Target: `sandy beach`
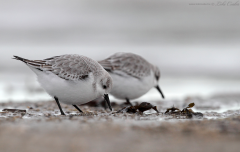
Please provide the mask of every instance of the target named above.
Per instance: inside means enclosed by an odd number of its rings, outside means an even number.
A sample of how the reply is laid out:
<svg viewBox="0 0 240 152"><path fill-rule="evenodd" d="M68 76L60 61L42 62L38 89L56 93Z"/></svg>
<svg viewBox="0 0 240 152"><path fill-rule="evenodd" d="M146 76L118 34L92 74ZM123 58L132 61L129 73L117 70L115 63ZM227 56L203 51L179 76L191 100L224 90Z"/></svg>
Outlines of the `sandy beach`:
<svg viewBox="0 0 240 152"><path fill-rule="evenodd" d="M125 105L113 105L114 111L112 112L101 107L80 106L85 114L80 114L71 106L62 104L63 109L67 115L62 117L54 101L32 103L34 102L8 103L0 103L0 110L7 108L26 110L26 112L8 112L4 111L0 112L0 146L1 151L35 152L46 151L56 151L60 152L71 151L96 151L100 152L113 151L170 151L185 151L189 152L196 151L215 151L222 152L226 151L230 152L239 151L240 133L240 108L238 107L234 110L227 110L223 112L215 112L208 109L215 109L219 110L221 108L214 105L224 105L226 101L228 105L235 106L236 102L239 102L239 95L218 95L204 100L196 97L191 97L187 98L179 104L179 108L185 107L189 103L194 101L196 105L194 111L200 111L206 108L203 118L196 118L188 119L164 114L167 107L174 101L158 101L154 103L161 113L157 113L153 110L145 111L143 114L139 113L134 114L128 113L115 113ZM198 106L200 102L202 106Z"/></svg>

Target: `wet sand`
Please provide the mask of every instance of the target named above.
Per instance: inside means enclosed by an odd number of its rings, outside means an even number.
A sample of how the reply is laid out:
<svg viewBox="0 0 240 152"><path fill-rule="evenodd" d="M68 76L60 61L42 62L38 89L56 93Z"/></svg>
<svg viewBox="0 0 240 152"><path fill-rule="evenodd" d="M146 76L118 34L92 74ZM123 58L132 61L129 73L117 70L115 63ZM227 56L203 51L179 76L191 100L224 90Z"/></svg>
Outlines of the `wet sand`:
<svg viewBox="0 0 240 152"><path fill-rule="evenodd" d="M0 151L37 152L50 150L59 152L74 151L96 151L100 152L113 151L117 152L124 151L160 151L167 152L178 151L186 152L199 151L238 152L240 148L240 109L230 110L223 112L211 112L211 109L216 109L222 106L230 105L234 106L240 99L238 95L232 95L224 96L219 95L206 99L202 99L198 97L189 97L182 101L159 101L153 102L161 113L157 113L152 110L141 113L132 114L128 113L114 113L121 108L119 105L114 107L114 112L107 111L101 107L79 106L85 113L80 115L72 106L62 104L63 109L67 115L62 117L54 101L33 103L34 102L10 103L0 103L0 109L11 108L26 110L26 112L8 112L4 111L0 112ZM203 113L204 117L200 119L195 118L191 119L186 119L183 117L177 117L170 115L165 115L166 108L173 104L177 107L181 108L193 101L197 105L195 111L203 109L209 109Z"/></svg>

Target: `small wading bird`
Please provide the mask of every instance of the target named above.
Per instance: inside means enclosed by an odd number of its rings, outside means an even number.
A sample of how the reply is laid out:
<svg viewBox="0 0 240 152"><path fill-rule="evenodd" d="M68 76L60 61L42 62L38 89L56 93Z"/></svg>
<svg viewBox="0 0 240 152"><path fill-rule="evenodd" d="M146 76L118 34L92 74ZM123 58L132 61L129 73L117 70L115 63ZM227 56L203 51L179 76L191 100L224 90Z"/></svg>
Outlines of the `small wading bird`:
<svg viewBox="0 0 240 152"><path fill-rule="evenodd" d="M41 60L28 60L14 55L14 59L19 60L25 63L32 71L36 73L39 82L48 94L54 98L60 110L61 115L65 115L60 105L59 101L66 104L70 104L74 106L79 112L82 112L77 105L83 104L95 99L103 95L111 111L112 110L109 99L108 94L110 92L112 85L112 80L108 72L104 70L102 66L97 62L87 57L78 55L63 55Z"/></svg>
<svg viewBox="0 0 240 152"><path fill-rule="evenodd" d="M102 65L105 70L109 72L113 80L113 84L112 91L109 93L111 94L117 98L126 100L128 104L132 105L130 101L130 99L135 99L143 95L148 92L151 88L155 87L160 93L163 99L165 97L164 96L158 84L158 83L160 76L160 72L158 67L151 64L143 58L141 56L131 53L117 53L104 60L97 62Z"/></svg>

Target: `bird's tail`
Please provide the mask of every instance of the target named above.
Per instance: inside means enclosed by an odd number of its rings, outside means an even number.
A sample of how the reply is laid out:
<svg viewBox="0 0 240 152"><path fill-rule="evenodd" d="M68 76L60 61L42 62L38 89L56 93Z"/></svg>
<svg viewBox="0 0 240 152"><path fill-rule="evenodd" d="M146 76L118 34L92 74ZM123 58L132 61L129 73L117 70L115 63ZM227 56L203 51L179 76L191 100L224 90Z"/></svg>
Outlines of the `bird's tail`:
<svg viewBox="0 0 240 152"><path fill-rule="evenodd" d="M19 60L25 63L27 63L31 60L25 59L23 58L18 56L14 56L13 60L14 59Z"/></svg>
<svg viewBox="0 0 240 152"><path fill-rule="evenodd" d="M37 69L42 71L42 68L45 64L46 66L46 61L42 60L30 60L22 58L23 57L14 56L13 60L14 59L19 60L25 63L29 66Z"/></svg>
<svg viewBox="0 0 240 152"><path fill-rule="evenodd" d="M112 71L112 67L114 67L110 64L112 63L107 59L100 61L97 62L107 71L110 72Z"/></svg>

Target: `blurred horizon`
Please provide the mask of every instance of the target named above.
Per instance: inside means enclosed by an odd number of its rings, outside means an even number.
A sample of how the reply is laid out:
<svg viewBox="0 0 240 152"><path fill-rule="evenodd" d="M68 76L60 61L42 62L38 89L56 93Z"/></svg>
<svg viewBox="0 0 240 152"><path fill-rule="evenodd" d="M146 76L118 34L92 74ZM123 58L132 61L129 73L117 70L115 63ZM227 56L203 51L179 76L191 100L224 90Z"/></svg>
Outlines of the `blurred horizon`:
<svg viewBox="0 0 240 152"><path fill-rule="evenodd" d="M240 42L240 21L237 14L240 14L239 0L235 6L219 5L217 4L222 1L208 0L202 0L190 6L191 1L162 0L164 1L152 0L147 1L141 0L118 0L114 1L108 0L54 0L50 1L44 0L40 1L22 0L23 1L11 0L7 1L1 0L0 11L0 49L1 53L0 68L0 86L4 86L14 82L29 80L35 77L28 67L18 61L12 60L13 55L17 55L29 59L43 59L58 55L67 54L78 54L90 57L95 60L101 60L117 52L130 52L138 54L159 67L161 72L161 78L160 83L165 83L163 87L168 88L169 95L174 88L188 87L191 89L185 91L184 96L189 91L196 89L194 92L202 91L196 87L192 88L183 84L189 81L193 82L206 81L201 88L206 90L209 86L213 92L216 87L219 82L226 91L232 86L236 92L240 92L240 86L237 88L240 77ZM174 80L179 80L179 83L173 84ZM215 80L214 85L208 85ZM208 3L212 5L199 5Z"/></svg>
<svg viewBox="0 0 240 152"><path fill-rule="evenodd" d="M141 0L128 0L116 1L104 0L100 2L96 0L73 0L33 1L27 0L19 1L15 0L7 1L2 0L0 8L0 34L0 50L3 52L0 63L0 71L22 71L27 72L26 67L10 59L14 54L25 58L34 59L42 59L57 55L73 53L87 56L96 60L101 60L117 52L132 52L141 55L152 63L159 66L163 74L170 75L176 75L213 76L235 78L240 78L240 72L238 72L240 65L239 57L240 55L240 20L237 20L236 14L240 12L239 6L197 6L189 5L191 1L186 1L179 2L171 0L158 1L156 0L145 1ZM217 3L217 1L207 0L200 2Z"/></svg>

